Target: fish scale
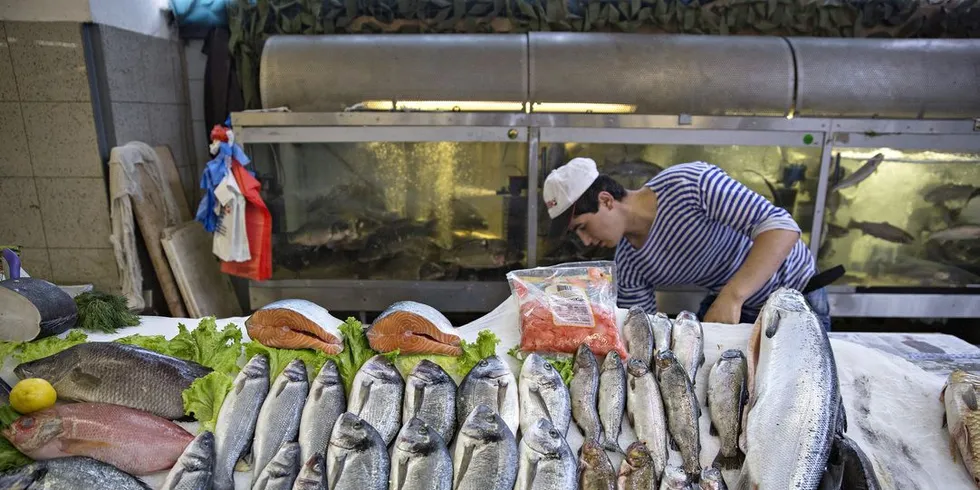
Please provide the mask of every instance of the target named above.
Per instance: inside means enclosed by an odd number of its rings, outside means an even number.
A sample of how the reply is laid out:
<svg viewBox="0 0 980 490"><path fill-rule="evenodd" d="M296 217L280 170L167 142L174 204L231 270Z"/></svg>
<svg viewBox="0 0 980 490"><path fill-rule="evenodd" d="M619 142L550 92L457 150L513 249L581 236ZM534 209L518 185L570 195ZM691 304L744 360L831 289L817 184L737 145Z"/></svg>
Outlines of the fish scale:
<svg viewBox="0 0 980 490"><path fill-rule="evenodd" d="M574 454L563 436L547 419L541 418L531 425L523 434L520 445L520 458L516 490L567 490L575 487L577 475L577 466Z"/></svg>
<svg viewBox="0 0 980 490"><path fill-rule="evenodd" d="M626 375L621 358L617 351L610 351L603 362L601 369L599 388L598 413L605 440L603 447L608 450L622 453L618 440L621 431L622 421L626 403Z"/></svg>
<svg viewBox="0 0 980 490"><path fill-rule="evenodd" d="M518 469L518 449L515 437L501 417L491 407L480 403L463 422L457 437L456 446L453 454L454 476L454 490L513 490L516 481Z"/></svg>
<svg viewBox="0 0 980 490"><path fill-rule="evenodd" d="M255 437L252 448L253 457L253 480L257 478L265 467L276 456L283 445L296 440L303 409L308 393L308 376L304 363L298 359L290 362L281 374L277 377L260 409L255 430Z"/></svg>
<svg viewBox="0 0 980 490"><path fill-rule="evenodd" d="M691 381L680 362L671 351L664 351L657 354L657 361L659 368L659 384L663 400L668 427L671 438L682 456L684 471L694 479L701 473L700 459L701 441L698 420L700 416L700 406Z"/></svg>
<svg viewBox="0 0 980 490"><path fill-rule="evenodd" d="M519 398L517 382L509 367L497 356L490 356L480 361L464 378L457 393L457 420L459 424L478 406L483 404L493 409L504 420L512 434L516 434L519 426L520 415Z"/></svg>
<svg viewBox="0 0 980 490"><path fill-rule="evenodd" d="M347 412L341 415L335 424L326 455L328 488L335 490L388 490L390 462L386 444L379 433L369 424L352 413Z"/></svg>
<svg viewBox="0 0 980 490"><path fill-rule="evenodd" d="M703 327L694 314L683 310L676 318L672 325L672 351L687 373L692 384L696 384L698 370L705 360L703 349L704 342Z"/></svg>
<svg viewBox="0 0 980 490"><path fill-rule="evenodd" d="M569 388L572 401L572 410L573 418L581 430L585 439L601 443L603 439L602 427L599 420L598 409L599 367L595 357L587 345L581 344L575 354L574 367L574 374Z"/></svg>
<svg viewBox="0 0 980 490"><path fill-rule="evenodd" d="M163 485L160 490L211 490L213 482L213 472L215 459L214 454L214 434L206 430L197 436L187 447L169 473Z"/></svg>
<svg viewBox="0 0 980 490"><path fill-rule="evenodd" d="M117 490L151 490L148 486L139 479L111 465L91 458L79 456L72 456L42 461L38 461L0 473L0 488L9 489L68 490L106 488Z"/></svg>
<svg viewBox="0 0 980 490"><path fill-rule="evenodd" d="M399 433L393 447L390 490L451 490L453 481L453 463L445 442L438 432L418 418L411 418Z"/></svg>
<svg viewBox="0 0 980 490"><path fill-rule="evenodd" d="M642 308L637 306L633 306L628 311L622 327L624 341L628 353L630 357L639 359L648 364L652 361L656 341L654 336L652 323L650 318Z"/></svg>
<svg viewBox="0 0 980 490"><path fill-rule="evenodd" d="M738 441L741 430L741 421L744 404L747 396L746 373L747 368L745 356L740 350L732 349L724 351L719 359L709 372L707 395L707 404L710 414L712 434L718 436L720 444L719 451L715 459L715 464L724 469L740 469L745 457L738 446Z"/></svg>
<svg viewBox="0 0 980 490"><path fill-rule="evenodd" d="M269 390L268 358L263 355L257 355L252 357L236 377L229 392L220 408L215 428L215 451L214 486L215 490L234 490L234 466L252 443L259 412Z"/></svg>
<svg viewBox="0 0 980 490"><path fill-rule="evenodd" d="M521 431L525 433L540 419L546 419L564 436L567 432L571 419L571 402L569 392L560 374L549 362L539 355L532 353L527 356L523 363L519 379L520 423Z"/></svg>
<svg viewBox="0 0 980 490"><path fill-rule="evenodd" d="M651 458L654 477L659 480L668 462L667 441L667 422L658 383L653 374L645 364L639 359L630 359L628 363L627 400L627 414L638 440L645 444L646 451Z"/></svg>
<svg viewBox="0 0 980 490"><path fill-rule="evenodd" d="M355 414L373 427L381 436L387 446L393 441L401 426L401 405L404 394L404 380L390 360L379 354L367 360L355 376L348 404L348 412Z"/></svg>
<svg viewBox="0 0 980 490"><path fill-rule="evenodd" d="M336 363L332 360L327 360L313 382L301 416L298 438L301 450L300 461L307 462L314 454L323 453L329 441L332 429L336 420L346 409L346 398L344 388Z"/></svg>
<svg viewBox="0 0 980 490"><path fill-rule="evenodd" d="M448 442L453 438L456 424L456 397L457 387L455 381L438 365L428 360L423 360L412 370L407 379L403 407L402 420L407 421L416 416L438 433L443 440Z"/></svg>

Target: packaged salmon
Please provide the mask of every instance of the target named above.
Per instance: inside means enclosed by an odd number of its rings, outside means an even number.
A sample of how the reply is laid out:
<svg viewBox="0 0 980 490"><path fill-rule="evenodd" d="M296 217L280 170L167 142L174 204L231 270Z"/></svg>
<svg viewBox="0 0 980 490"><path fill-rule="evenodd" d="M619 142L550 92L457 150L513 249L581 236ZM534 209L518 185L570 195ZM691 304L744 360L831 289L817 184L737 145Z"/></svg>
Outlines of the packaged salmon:
<svg viewBox="0 0 980 490"><path fill-rule="evenodd" d="M627 355L616 322L616 308L615 263L610 261L569 263L555 266L512 271L507 276L511 291L519 301L521 339L520 350L526 352L553 353L574 353L580 344L586 343L596 356L602 356L614 349L625 359Z"/></svg>

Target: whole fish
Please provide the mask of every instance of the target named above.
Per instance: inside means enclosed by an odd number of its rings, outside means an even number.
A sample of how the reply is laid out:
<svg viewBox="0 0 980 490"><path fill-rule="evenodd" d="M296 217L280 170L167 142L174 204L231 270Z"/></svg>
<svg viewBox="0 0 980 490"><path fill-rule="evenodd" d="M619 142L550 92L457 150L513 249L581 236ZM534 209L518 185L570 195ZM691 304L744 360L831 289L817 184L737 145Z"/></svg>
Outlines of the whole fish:
<svg viewBox="0 0 980 490"><path fill-rule="evenodd" d="M258 415L252 448L253 462L253 482L259 477L267 464L274 458L285 443L296 441L303 409L309 390L308 373L302 360L291 361L274 382L268 395L264 401Z"/></svg>
<svg viewBox="0 0 980 490"><path fill-rule="evenodd" d="M701 324L693 313L686 311L682 311L673 322L672 331L672 351L687 373L692 384L696 384L697 371L703 364L705 359L703 351L703 329Z"/></svg>
<svg viewBox="0 0 980 490"><path fill-rule="evenodd" d="M453 198L450 202L452 213L452 228L456 230L485 230L488 226L487 220L484 218L473 204L463 199L457 198Z"/></svg>
<svg viewBox="0 0 980 490"><path fill-rule="evenodd" d="M674 466L669 466L665 468L664 474L659 487L659 490L693 490L692 478L682 468Z"/></svg>
<svg viewBox="0 0 980 490"><path fill-rule="evenodd" d="M289 244L311 247L325 247L329 249L346 249L347 246L364 239L379 228L381 223L371 220L350 216L333 215L323 220L308 222L296 230L287 234L286 239Z"/></svg>
<svg viewBox="0 0 980 490"><path fill-rule="evenodd" d="M22 416L2 431L2 435L24 454L36 460L43 460L69 456L87 456L111 464L128 473L139 475L144 475L171 468L194 437L180 426L166 419L141 411L121 406L95 403L72 403L58 405Z"/></svg>
<svg viewBox="0 0 980 490"><path fill-rule="evenodd" d="M418 418L412 417L402 428L394 445L391 464L390 490L451 490L453 482L453 462L445 443L439 432Z"/></svg>
<svg viewBox="0 0 980 490"><path fill-rule="evenodd" d="M574 373L569 389L572 402L572 415L576 423L582 431L585 440L592 440L600 443L604 440L597 407L599 383L599 365L593 353L586 344L581 344L576 352L574 360Z"/></svg>
<svg viewBox="0 0 980 490"><path fill-rule="evenodd" d="M438 365L428 360L421 360L410 373L407 379L404 399L402 407L402 421L408 421L416 417L426 424L432 430L436 431L444 442L451 441L454 435L456 424L456 402L457 386L454 380Z"/></svg>
<svg viewBox="0 0 980 490"><path fill-rule="evenodd" d="M616 490L617 480L617 473L604 449L595 441L586 439L580 450L579 473L579 490Z"/></svg>
<svg viewBox="0 0 980 490"><path fill-rule="evenodd" d="M383 227L376 232L367 237L364 246L358 253L357 261L368 262L394 256L404 251L416 255L421 255L428 249L435 245L432 235L437 224L434 220L422 224L406 220L401 222L391 224Z"/></svg>
<svg viewBox="0 0 980 490"><path fill-rule="evenodd" d="M683 468L693 480L697 478L701 470L699 458L701 447L698 420L700 416L700 406L692 384L683 367L671 351L664 351L657 354L657 360L659 368L659 384L663 399L668 427L673 443L680 452L683 460Z"/></svg>
<svg viewBox="0 0 980 490"><path fill-rule="evenodd" d="M269 391L269 371L268 358L263 355L254 355L234 379L231 390L227 395L220 408L215 428L215 462L213 479L215 490L235 490L234 469L238 461L251 446L260 409Z"/></svg>
<svg viewBox="0 0 980 490"><path fill-rule="evenodd" d="M851 220L847 227L851 229L856 229L861 231L862 233L894 243L905 244L914 242L914 237L905 231L886 222L864 222Z"/></svg>
<svg viewBox="0 0 980 490"><path fill-rule="evenodd" d="M300 421L298 439L301 451L299 461L308 463L314 454L325 452L334 425L338 417L345 412L347 406L344 386L340 377L336 363L332 360L327 360L312 383L309 394L304 406Z"/></svg>
<svg viewBox="0 0 980 490"><path fill-rule="evenodd" d="M545 418L564 437L567 432L571 419L571 403L569 391L560 374L550 363L538 354L531 353L524 360L519 380L520 422L521 431L527 434L540 418Z"/></svg>
<svg viewBox="0 0 980 490"><path fill-rule="evenodd" d="M404 381L398 370L388 358L377 354L368 360L360 369L355 376L348 404L347 411L356 415L372 426L381 436L386 446L393 441L401 426L401 404L404 394Z"/></svg>
<svg viewBox="0 0 980 490"><path fill-rule="evenodd" d="M641 307L637 306L633 306L628 311L622 327L623 337L629 357L640 359L645 363L649 364L653 358L655 343L655 339L651 319Z"/></svg>
<svg viewBox="0 0 980 490"><path fill-rule="evenodd" d="M884 155L880 153L875 155L849 176L841 180L832 188L830 192L838 191L842 189L854 186L871 176L877 169L880 164L884 161Z"/></svg>
<svg viewBox="0 0 980 490"><path fill-rule="evenodd" d="M460 385L457 396L457 420L460 424L478 405L483 404L495 410L505 422L512 435L517 433L519 425L520 408L517 381L507 365L497 356L491 356L481 360L477 364L464 378Z"/></svg>
<svg viewBox="0 0 980 490"><path fill-rule="evenodd" d="M659 312L652 316L651 322L655 343L655 351L671 350L673 323L666 314ZM652 356L650 361L645 363L649 366L654 364L654 359Z"/></svg>
<svg viewBox="0 0 980 490"><path fill-rule="evenodd" d="M335 424L326 455L328 488L335 490L388 490L390 461L386 444L378 432L368 423L352 413L347 412L341 415Z"/></svg>
<svg viewBox="0 0 980 490"><path fill-rule="evenodd" d="M622 421L626 403L626 374L623 362L618 352L611 350L606 356L601 367L599 388L598 413L605 441L602 446L608 450L623 453L623 449L619 446L618 439L621 431Z"/></svg>
<svg viewBox="0 0 980 490"><path fill-rule="evenodd" d="M729 490L720 470L716 467L712 466L703 468L700 477L699 485L701 490Z"/></svg>
<svg viewBox="0 0 980 490"><path fill-rule="evenodd" d="M252 490L291 490L299 472L299 462L300 448L297 442L288 442L283 444L271 461L265 466L252 485Z"/></svg>
<svg viewBox="0 0 980 490"><path fill-rule="evenodd" d="M641 441L635 441L626 449L626 455L621 464L619 473L618 484L618 490L655 490L658 478L654 471L654 462L645 444Z"/></svg>
<svg viewBox="0 0 980 490"><path fill-rule="evenodd" d="M840 436L835 439L834 448L839 454L843 467L842 480L843 484L840 490L878 490L882 489L871 461L856 442L846 436Z"/></svg>
<svg viewBox="0 0 980 490"><path fill-rule="evenodd" d="M212 486L215 457L214 456L214 436L212 432L206 431L197 436L186 448L168 475L162 487L166 490L211 490Z"/></svg>
<svg viewBox="0 0 980 490"><path fill-rule="evenodd" d="M115 490L150 490L151 488L139 479L109 464L88 457L78 456L71 456L34 462L0 473L0 488L11 490L69 490L107 488Z"/></svg>
<svg viewBox="0 0 980 490"><path fill-rule="evenodd" d="M946 242L953 241L980 240L980 225L972 224L962 224L930 234L928 239L931 241Z"/></svg>
<svg viewBox="0 0 980 490"><path fill-rule="evenodd" d="M135 346L111 342L91 342L76 345L53 355L18 365L13 371L20 379L41 378L50 382L58 394L59 399L120 405L152 413L172 420L185 417L182 394L195 379L207 375L212 370L199 364L175 358ZM150 386L154 389L133 389Z"/></svg>
<svg viewBox="0 0 980 490"><path fill-rule="evenodd" d="M743 408L748 396L747 383L747 366L745 357L741 350L731 349L723 352L716 364L710 370L708 379L707 402L711 420L710 433L720 439L720 449L713 463L721 468L733 470L740 468L744 460L744 455L738 445Z"/></svg>
<svg viewBox="0 0 980 490"><path fill-rule="evenodd" d="M924 200L933 204L941 204L950 201L957 201L966 200L976 196L980 189L972 185L952 184L944 184L931 188L923 197Z"/></svg>
<svg viewBox="0 0 980 490"><path fill-rule="evenodd" d="M980 437L974 437L980 427L980 405L977 401L977 391L980 386L980 376L961 370L955 370L949 376L940 394L940 399L944 405L945 409L943 424L949 432L950 450L953 460L962 459L964 465L972 476L976 479L980 479L980 459L973 456L980 453Z"/></svg>
<svg viewBox="0 0 980 490"><path fill-rule="evenodd" d="M481 403L464 419L456 439L456 444L453 456L454 472L454 490L513 490L516 481L518 468L518 449L514 434L510 430L508 426L493 408Z"/></svg>
<svg viewBox="0 0 980 490"><path fill-rule="evenodd" d="M800 292L786 288L780 288L771 294L760 312L748 344L749 406L743 425L745 460L737 488L754 485L764 488L816 488L825 469L834 437L846 429L835 363L827 335ZM801 411L798 407L809 407Z"/></svg>
<svg viewBox="0 0 980 490"><path fill-rule="evenodd" d="M293 490L327 490L326 473L326 466L324 457L324 453L317 452L313 454L302 467L293 486Z"/></svg>
<svg viewBox="0 0 980 490"><path fill-rule="evenodd" d="M469 239L457 244L451 249L442 254L442 261L448 263L456 265L462 268L479 270L484 269L495 269L520 262L523 257L522 253L511 246L506 240L494 239Z"/></svg>
<svg viewBox="0 0 980 490"><path fill-rule="evenodd" d="M576 458L560 431L546 418L540 418L526 429L522 428L523 434L520 445L520 459L516 490L562 490L575 488L577 478Z"/></svg>
<svg viewBox="0 0 980 490"><path fill-rule="evenodd" d="M668 461L667 440L667 425L666 416L658 383L648 366L638 359L630 359L627 364L627 414L638 440L643 443L652 460L652 467L655 480L659 480Z"/></svg>

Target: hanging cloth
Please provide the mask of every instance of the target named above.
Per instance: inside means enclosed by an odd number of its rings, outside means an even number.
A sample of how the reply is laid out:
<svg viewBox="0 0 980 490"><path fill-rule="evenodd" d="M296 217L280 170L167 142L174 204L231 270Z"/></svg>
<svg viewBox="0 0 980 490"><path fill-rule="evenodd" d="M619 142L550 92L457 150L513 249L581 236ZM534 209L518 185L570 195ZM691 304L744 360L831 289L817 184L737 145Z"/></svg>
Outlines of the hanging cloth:
<svg viewBox="0 0 980 490"><path fill-rule="evenodd" d="M247 261L239 262L223 261L220 268L224 273L259 281L268 280L272 274L272 254L271 235L272 221L271 214L260 195L261 185L257 179L236 160L232 159L231 170L237 182L239 189L246 200L245 219L248 242L248 248L251 258Z"/></svg>

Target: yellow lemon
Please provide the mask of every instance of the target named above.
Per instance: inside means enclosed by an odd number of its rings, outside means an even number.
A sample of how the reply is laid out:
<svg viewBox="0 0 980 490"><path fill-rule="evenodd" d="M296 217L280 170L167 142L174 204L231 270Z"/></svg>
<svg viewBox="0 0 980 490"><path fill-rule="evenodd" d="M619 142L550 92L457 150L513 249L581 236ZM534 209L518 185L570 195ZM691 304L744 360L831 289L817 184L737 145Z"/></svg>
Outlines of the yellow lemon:
<svg viewBox="0 0 980 490"><path fill-rule="evenodd" d="M22 414L30 413L50 407L55 404L57 397L56 391L48 381L38 378L30 378L19 381L12 389L9 396L10 403L13 409Z"/></svg>

